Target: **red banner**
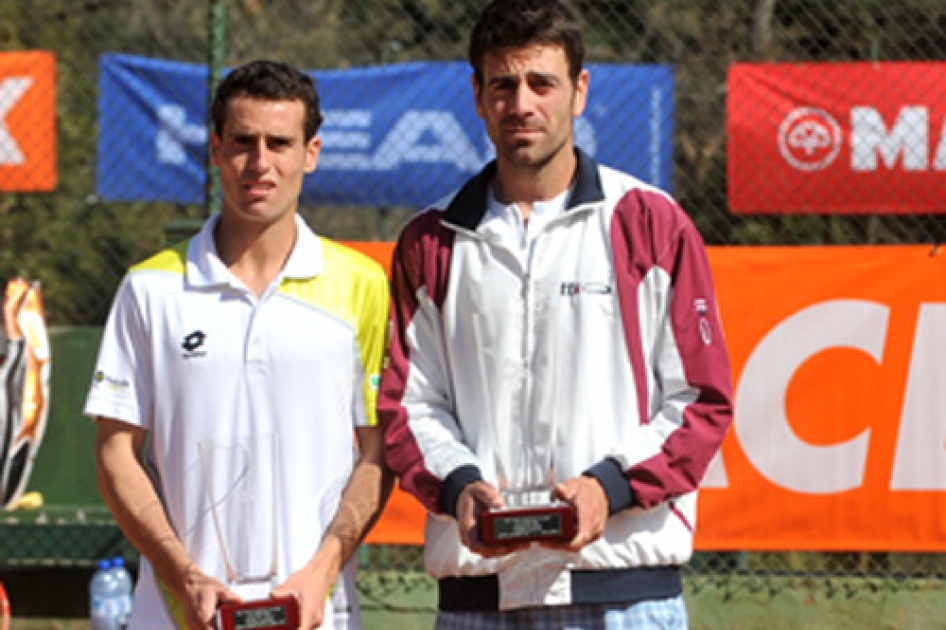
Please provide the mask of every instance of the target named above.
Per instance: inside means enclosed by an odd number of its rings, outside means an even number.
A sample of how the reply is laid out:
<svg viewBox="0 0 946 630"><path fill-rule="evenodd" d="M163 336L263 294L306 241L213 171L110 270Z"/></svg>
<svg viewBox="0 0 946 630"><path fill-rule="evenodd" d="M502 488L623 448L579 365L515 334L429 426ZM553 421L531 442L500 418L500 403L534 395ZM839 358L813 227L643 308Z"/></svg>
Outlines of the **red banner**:
<svg viewBox="0 0 946 630"><path fill-rule="evenodd" d="M732 213L946 213L946 95L936 87L946 71L946 63L841 63L833 64L735 64L728 76L727 122L729 199Z"/></svg>
<svg viewBox="0 0 946 630"><path fill-rule="evenodd" d="M720 454L707 474L700 497L696 544L702 550L807 550L946 551L946 342L946 253L924 246L881 247L727 247L709 249L734 374L736 419ZM383 517L367 540L382 544L423 544L424 509L411 497L396 491ZM368 253L388 265L393 245L370 244Z"/></svg>
<svg viewBox="0 0 946 630"><path fill-rule="evenodd" d="M51 191L57 186L55 58L52 53L37 51L25 52L0 52L0 191Z"/></svg>

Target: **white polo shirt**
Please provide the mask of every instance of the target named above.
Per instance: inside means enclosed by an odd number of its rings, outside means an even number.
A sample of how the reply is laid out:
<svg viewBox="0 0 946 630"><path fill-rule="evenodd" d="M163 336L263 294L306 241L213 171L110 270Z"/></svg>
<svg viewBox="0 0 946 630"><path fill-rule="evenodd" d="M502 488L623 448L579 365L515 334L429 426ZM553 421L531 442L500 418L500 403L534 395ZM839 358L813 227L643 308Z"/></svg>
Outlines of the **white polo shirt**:
<svg viewBox="0 0 946 630"><path fill-rule="evenodd" d="M259 299L228 271L216 252L212 235L219 216L214 216L189 243L164 251L131 269L118 290L104 333L84 413L127 422L148 429L147 461L172 524L192 559L206 572L225 581L226 574L201 465L200 444L252 443L258 436L277 435L276 477L278 515L278 584L311 559L333 514L354 462L353 427L376 424L375 405L387 323L388 283L381 266L355 251L316 236L298 216L298 239L282 273ZM171 624L150 567L143 557L131 628L164 628ZM273 535L268 531L250 533L262 548Z"/></svg>

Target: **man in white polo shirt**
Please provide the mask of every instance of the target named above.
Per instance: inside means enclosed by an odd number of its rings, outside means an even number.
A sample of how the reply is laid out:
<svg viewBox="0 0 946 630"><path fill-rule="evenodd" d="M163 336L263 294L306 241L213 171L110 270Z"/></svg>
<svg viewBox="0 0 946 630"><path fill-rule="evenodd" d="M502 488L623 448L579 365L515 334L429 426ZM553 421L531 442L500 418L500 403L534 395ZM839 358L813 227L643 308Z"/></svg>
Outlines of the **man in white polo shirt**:
<svg viewBox="0 0 946 630"><path fill-rule="evenodd" d="M244 595L231 582L212 513L221 495L212 496L211 469L222 459L236 471L224 483L239 483L242 452L260 452L259 446L273 444L253 465L272 474L273 493L251 492L263 512L277 514L266 531L247 531L243 537L253 554L275 554L275 576L265 589L276 595L294 595L300 603L302 628L332 627L338 616L329 601L337 577L385 504L392 482L383 464L374 404L384 347L388 305L387 280L380 266L358 253L315 235L296 213L304 176L315 170L319 151L319 101L313 79L284 64L259 60L233 70L219 86L212 107L211 153L222 182L222 211L207 221L197 236L132 268L118 290L104 334L85 411L97 421L96 452L100 490L122 529L143 555L130 628L210 627L218 605Z"/></svg>

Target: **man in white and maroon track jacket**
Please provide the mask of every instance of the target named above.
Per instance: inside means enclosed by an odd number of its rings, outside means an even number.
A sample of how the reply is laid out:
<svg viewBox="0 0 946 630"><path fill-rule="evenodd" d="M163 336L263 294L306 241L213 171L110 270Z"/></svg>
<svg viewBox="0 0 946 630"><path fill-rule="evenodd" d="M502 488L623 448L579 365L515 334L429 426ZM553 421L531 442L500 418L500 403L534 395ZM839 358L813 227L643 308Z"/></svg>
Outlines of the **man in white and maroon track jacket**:
<svg viewBox="0 0 946 630"><path fill-rule="evenodd" d="M732 420L731 371L703 240L688 217L669 195L630 176L601 165L573 145L570 125L584 105L588 84L587 70L572 71L567 44L528 41L472 53L477 107L497 148L497 159L460 189L412 220L401 233L394 258L390 358L382 380L378 413L385 431L385 458L404 488L427 507L425 555L427 570L439 581L441 614L542 607L623 604L669 599L682 605L680 567L692 556L698 487ZM477 534L476 513L503 504L501 488L539 487L553 474L556 497L577 507L579 533L568 544L522 546L512 549L486 547ZM544 0L498 0L485 11L512 11L516 5L555 5Z"/></svg>

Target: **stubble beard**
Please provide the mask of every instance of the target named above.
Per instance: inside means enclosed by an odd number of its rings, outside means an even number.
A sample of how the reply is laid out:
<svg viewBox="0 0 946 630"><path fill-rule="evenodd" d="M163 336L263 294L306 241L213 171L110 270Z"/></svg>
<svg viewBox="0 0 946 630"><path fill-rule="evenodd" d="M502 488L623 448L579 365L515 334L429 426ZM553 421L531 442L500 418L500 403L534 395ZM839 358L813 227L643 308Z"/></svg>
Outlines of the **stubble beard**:
<svg viewBox="0 0 946 630"><path fill-rule="evenodd" d="M539 145L523 142L511 147L505 148L502 152L506 162L519 169L538 171L552 163L567 147L567 139L563 140L553 145L544 147Z"/></svg>

